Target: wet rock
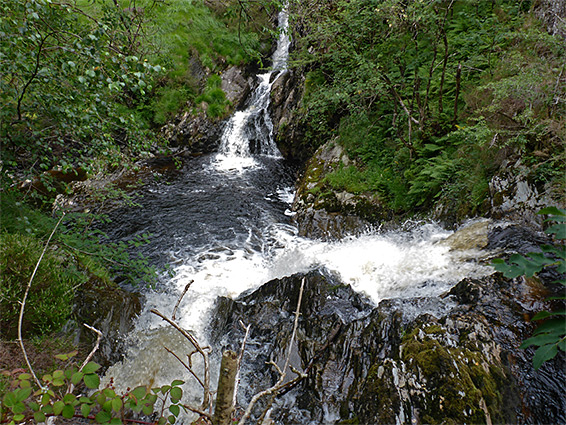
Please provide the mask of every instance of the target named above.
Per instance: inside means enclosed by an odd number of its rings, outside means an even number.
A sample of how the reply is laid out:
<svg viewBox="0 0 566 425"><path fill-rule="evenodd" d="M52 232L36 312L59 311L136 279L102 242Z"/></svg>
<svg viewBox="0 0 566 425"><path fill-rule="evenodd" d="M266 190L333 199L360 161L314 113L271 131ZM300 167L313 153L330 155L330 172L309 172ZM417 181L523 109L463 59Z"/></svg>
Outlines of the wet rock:
<svg viewBox="0 0 566 425"><path fill-rule="evenodd" d="M491 222L491 220L484 220L476 221L469 225L463 227L439 243L447 245L453 250L468 250L485 248L488 244L488 234Z"/></svg>
<svg viewBox="0 0 566 425"><path fill-rule="evenodd" d="M222 80L221 87L225 94L228 101L232 104L232 108L236 110L241 108L251 91L251 88L249 83L244 76L243 70L237 67L231 67L222 74Z"/></svg>
<svg viewBox="0 0 566 425"><path fill-rule="evenodd" d="M242 378L246 389L239 401L245 405L252 394L273 384L279 376L265 363L271 360L282 366L292 328L293 314L301 280L305 278L305 292L295 346L291 356L292 364L308 375L298 385L288 388L276 404L271 415L279 423L558 423L566 421L564 358L562 354L536 372L531 365L533 351L517 348L534 327L524 318L544 305L544 298L524 279L509 280L498 274L479 279L465 279L441 298L388 299L373 308L346 286L341 286L337 280L318 271L270 282L255 291L236 300L220 299L212 328L215 341L236 350L243 335L237 321L242 320L252 325Z"/></svg>
<svg viewBox="0 0 566 425"><path fill-rule="evenodd" d="M545 186L540 189L530 181L531 170L521 164L520 160L514 163L504 163L501 168L503 170L492 178L489 185L491 208L490 214L493 218L510 220L518 224L524 224L530 226L540 226L542 218L536 214L542 208L552 206L565 207L565 200L562 193L555 193L554 188Z"/></svg>
<svg viewBox="0 0 566 425"><path fill-rule="evenodd" d="M165 125L161 131L163 135L169 142L171 146L184 148L187 152L194 155L213 152L218 148L223 130L225 125L225 121L209 118L204 110L199 110L195 115L191 111L187 111L177 117L171 122Z"/></svg>
<svg viewBox="0 0 566 425"><path fill-rule="evenodd" d="M278 76L278 77L273 83L271 90L271 102L269 108L270 115L274 126L274 136L277 142L278 147L283 156L289 160L304 163L313 155L313 149L304 143L304 129L301 123L301 116L298 109L304 90L304 74L299 70L287 70Z"/></svg>
<svg viewBox="0 0 566 425"><path fill-rule="evenodd" d="M135 319L141 311L141 301L139 295L125 290L118 286L106 285L101 283L91 282L92 283L82 288L76 295L73 315L77 325L76 334L80 344L92 349L98 336L92 331L84 327L83 322L101 331L103 335L99 348L95 356L95 361L105 367L115 363L121 359L124 349L122 337L133 329Z"/></svg>

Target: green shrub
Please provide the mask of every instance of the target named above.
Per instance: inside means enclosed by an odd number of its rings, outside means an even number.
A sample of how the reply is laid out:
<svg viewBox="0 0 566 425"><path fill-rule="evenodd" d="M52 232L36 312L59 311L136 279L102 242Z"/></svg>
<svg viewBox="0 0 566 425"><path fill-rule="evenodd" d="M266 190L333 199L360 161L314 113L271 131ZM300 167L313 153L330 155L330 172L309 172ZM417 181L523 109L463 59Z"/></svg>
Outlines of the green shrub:
<svg viewBox="0 0 566 425"><path fill-rule="evenodd" d="M23 336L44 335L58 330L69 318L72 309L75 287L84 283L86 279L64 253L52 247L47 250L38 268L30 289L23 318L22 329ZM43 242L37 238L20 234L9 234L2 232L0 236L0 308L0 332L3 337L12 339L16 337L20 305L29 281L43 249Z"/></svg>

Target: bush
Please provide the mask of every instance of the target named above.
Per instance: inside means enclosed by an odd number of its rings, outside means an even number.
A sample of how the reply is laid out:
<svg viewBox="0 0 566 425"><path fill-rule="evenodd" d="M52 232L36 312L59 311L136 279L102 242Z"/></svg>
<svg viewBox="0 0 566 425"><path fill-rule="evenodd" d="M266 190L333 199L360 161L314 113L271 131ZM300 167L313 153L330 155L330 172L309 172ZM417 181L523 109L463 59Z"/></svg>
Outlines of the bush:
<svg viewBox="0 0 566 425"><path fill-rule="evenodd" d="M23 336L44 335L58 330L68 319L71 313L75 287L82 284L86 281L86 277L78 271L74 264L65 256L54 248L47 250L40 264L33 280L27 300L23 318L22 329ZM0 252L0 336L14 340L17 334L17 326L20 309L20 303L23 298L25 291L44 246L42 241L34 237L20 234L9 234L2 232L0 236L0 244L3 248Z"/></svg>

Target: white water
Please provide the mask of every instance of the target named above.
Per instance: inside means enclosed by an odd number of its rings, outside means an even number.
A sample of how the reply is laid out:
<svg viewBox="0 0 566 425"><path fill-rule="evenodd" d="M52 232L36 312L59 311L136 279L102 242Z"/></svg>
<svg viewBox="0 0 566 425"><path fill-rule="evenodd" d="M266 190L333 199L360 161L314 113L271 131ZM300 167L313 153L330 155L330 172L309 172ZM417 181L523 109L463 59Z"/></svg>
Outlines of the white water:
<svg viewBox="0 0 566 425"><path fill-rule="evenodd" d="M222 136L219 151L214 162L217 169L222 170L236 170L240 171L259 165L251 154L281 157L273 138L273 124L269 115L268 109L272 84L286 69L290 41L287 34L288 22L286 11L282 11L279 15L279 23L280 33L275 51L272 58L272 70L257 76L258 84L252 96L248 106L245 110L235 112L228 122ZM250 146L250 142L255 144L254 151Z"/></svg>
<svg viewBox="0 0 566 425"><path fill-rule="evenodd" d="M299 237L296 229L289 221L294 193L293 188L277 186L261 197L270 206L275 200L282 205L279 215L273 218L273 213L247 218L236 216L250 230L246 238L234 231L234 239L220 239L212 234L210 242L189 251L173 246L163 246L174 268L175 278L163 277L163 289L146 293L146 304L134 330L128 337L129 350L124 361L109 368L104 382L115 376L120 391L140 385L166 385L176 378L187 381L185 403L199 405L200 392L193 378L163 347L171 349L183 358L194 349L163 321L149 312L154 307L170 318L176 302L188 282L194 281L181 303L177 315L179 325L193 332L202 345L206 344L210 310L218 296L235 297L245 291L255 289L267 281L320 267L325 268L377 304L385 298L437 296L465 277L479 276L491 273L491 269L451 251L447 245L437 243L452 234L433 223L415 226L409 231L382 232L372 231L357 237L350 237L338 242L322 242ZM274 159L280 156L272 138L272 125L267 112L272 74L284 70L289 42L283 31L274 58L274 71L259 76L260 83L248 108L235 113L226 128L219 153L201 168L202 179L210 175L220 176L218 185L241 189L242 196L247 196L240 183L230 177L263 167L258 155ZM196 224L207 228L217 221L204 222L206 214L215 217L224 212L215 205L216 201L204 202L199 198L198 205L211 205L217 207L204 215ZM180 220L176 229L167 221L181 244L183 232L191 232ZM210 191L211 196L225 196L221 190L199 189L199 195ZM253 153L250 148L250 137L260 139L261 143ZM189 196L183 187L172 196ZM214 363L210 369L213 374L219 369ZM286 26L284 15L280 20ZM160 224L163 229L166 216Z"/></svg>

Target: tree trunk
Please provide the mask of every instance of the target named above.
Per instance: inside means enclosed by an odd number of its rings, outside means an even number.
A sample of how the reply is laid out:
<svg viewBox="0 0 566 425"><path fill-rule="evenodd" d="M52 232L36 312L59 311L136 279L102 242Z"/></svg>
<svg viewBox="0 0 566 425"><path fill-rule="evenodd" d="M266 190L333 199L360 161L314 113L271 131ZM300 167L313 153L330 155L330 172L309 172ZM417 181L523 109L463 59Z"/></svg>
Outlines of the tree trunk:
<svg viewBox="0 0 566 425"><path fill-rule="evenodd" d="M235 386L235 382L237 371L238 356L234 351L228 350L223 352L216 401L216 405L213 420L213 425L229 425L231 420L231 416L234 409L233 402Z"/></svg>

